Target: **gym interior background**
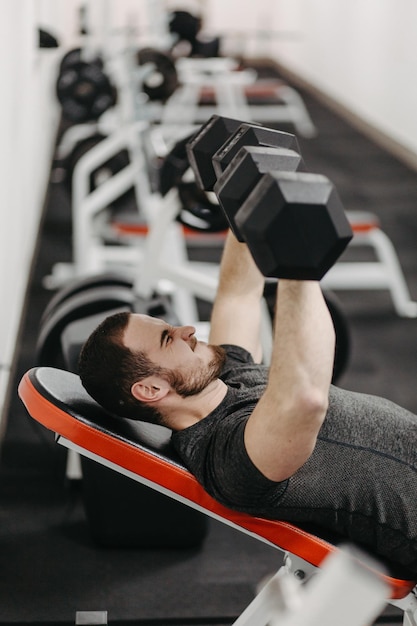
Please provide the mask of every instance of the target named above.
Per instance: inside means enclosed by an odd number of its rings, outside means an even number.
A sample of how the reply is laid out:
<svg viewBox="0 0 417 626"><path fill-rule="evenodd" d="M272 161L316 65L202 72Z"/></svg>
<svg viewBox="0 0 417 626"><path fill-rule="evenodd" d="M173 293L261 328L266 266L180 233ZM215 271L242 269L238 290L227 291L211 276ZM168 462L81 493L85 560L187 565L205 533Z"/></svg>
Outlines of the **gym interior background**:
<svg viewBox="0 0 417 626"><path fill-rule="evenodd" d="M259 0L255 3L243 3L238 0L190 2L160 2L156 0L99 0L82 3L70 0L3 0L0 5L2 98L1 133L1 166L0 292L2 296L0 335L0 430L2 443L12 425L17 363L22 344L24 321L31 303L27 296L33 284L33 265L41 246L39 237L50 200L51 171L62 114L55 92L58 65L66 51L80 45L79 23L80 5L88 6L89 26L96 46L100 47L112 31L134 25L141 45L156 34L158 9L185 9L202 14L205 32L221 37L223 55L272 62L285 81L300 90L319 132L317 139L302 140L307 159L329 168L337 163L339 181L349 178L361 210L365 205L381 218L385 232L394 240L412 297L417 299L415 238L417 227L415 204L417 196L417 91L413 80L417 63L416 31L417 6L413 0L375 0L346 2L330 0ZM370 297L343 301L356 342L344 383L387 395L417 411L415 373L417 364L414 351L417 321L397 317L377 293ZM54 590L50 604L48 599L50 575L41 584L44 601L38 613L30 610L28 588L36 583L23 576L22 589L18 589L19 552L15 552L15 598L11 609L5 599L11 588L0 581L0 623L70 621L70 611L85 607L71 605L71 589ZM383 207L382 197L373 196L371 163L382 166L377 175L389 199ZM206 549L216 555L228 549L230 535L213 536ZM6 546L11 529L6 502L0 500L2 543ZM152 552L146 557L148 570L155 568L158 555L165 567L177 568L176 555L168 557ZM39 28L57 37L58 47L39 47ZM257 549L238 541L237 550L247 550L247 568L253 568L252 560L258 557ZM253 577L262 574L272 560L263 553L259 570L252 571ZM119 622L133 620L134 602L127 613L120 611ZM130 556L127 570L134 579L136 571L134 559ZM219 574L208 560L203 561L213 579ZM100 569L109 561L91 551ZM367 307L370 303L373 315L381 300L384 310L372 318ZM64 610L54 597L67 594ZM227 594L227 587L220 590L221 575L215 586L220 595ZM151 595L153 579L148 578L146 594ZM375 357L362 358L368 348ZM7 472L0 473L0 482L7 480ZM8 494L17 503L20 493ZM400 364L404 355L407 365L401 371ZM13 551L6 549L11 562L14 558ZM53 557L47 556L48 563L53 570ZM151 608L160 616L154 599ZM371 365L378 361L377 376ZM111 554L123 564L123 556ZM387 331L382 342L379 332ZM378 197L382 204L371 202ZM354 198L348 198L350 209ZM23 542L28 551L27 537Z"/></svg>
<svg viewBox="0 0 417 626"><path fill-rule="evenodd" d="M313 5L306 0L260 0L256 3L245 3L245 11L238 0L202 2L205 27L209 33L220 34L224 40L225 53L268 56L327 98L378 140L387 144L403 158L414 164L417 148L416 91L411 80L417 61L417 47L414 30L417 8L413 0L370 0L366 3L319 0ZM77 9L81 3L69 0L23 0L17 3L6 0L0 6L3 50L1 65L4 89L8 96L2 99L1 133L2 177L1 192L4 222L0 235L0 283L3 302L0 329L0 412L4 429L4 406L29 271L40 220L60 113L54 93L57 65L65 50L78 46ZM103 13L100 5L106 5L106 19L115 29L132 16L137 20L138 30L147 31L155 2L121 0L117 4L100 0L89 3L98 38L103 35ZM38 26L57 34L61 47L48 49L38 47Z"/></svg>

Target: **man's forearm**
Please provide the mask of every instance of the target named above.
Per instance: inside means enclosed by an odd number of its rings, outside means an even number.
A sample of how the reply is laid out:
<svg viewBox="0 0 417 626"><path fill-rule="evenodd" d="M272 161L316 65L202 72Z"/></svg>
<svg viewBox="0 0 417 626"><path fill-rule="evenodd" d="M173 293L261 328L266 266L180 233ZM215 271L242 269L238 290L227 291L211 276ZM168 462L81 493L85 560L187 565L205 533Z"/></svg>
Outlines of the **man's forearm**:
<svg viewBox="0 0 417 626"><path fill-rule="evenodd" d="M331 380L334 360L335 340L335 335L333 323L319 283L314 281L301 281L279 280L276 308L276 323L273 352L270 370L270 378L272 382L278 378L286 380L284 384L287 389L295 389L299 386L321 390L326 396Z"/></svg>
<svg viewBox="0 0 417 626"><path fill-rule="evenodd" d="M263 292L264 284L264 278L257 267L246 244L238 241L230 231L227 236L221 260L218 294L225 294L238 297L252 294L256 297L261 297Z"/></svg>
<svg viewBox="0 0 417 626"><path fill-rule="evenodd" d="M217 344L233 344L241 346L250 352L256 361L260 361L262 354L260 340L261 306L264 284L264 278L258 269L246 245L237 241L233 234L229 232L223 252L220 269L219 283L216 298L212 309L209 342Z"/></svg>
<svg viewBox="0 0 417 626"><path fill-rule="evenodd" d="M335 339L333 324L318 282L310 281L293 281L280 279L278 287L274 344L267 387L248 421L245 432L245 442L248 453L253 462L263 474L272 480L280 481L289 477L303 465L313 451L318 433L325 417L328 405L328 396L333 367Z"/></svg>

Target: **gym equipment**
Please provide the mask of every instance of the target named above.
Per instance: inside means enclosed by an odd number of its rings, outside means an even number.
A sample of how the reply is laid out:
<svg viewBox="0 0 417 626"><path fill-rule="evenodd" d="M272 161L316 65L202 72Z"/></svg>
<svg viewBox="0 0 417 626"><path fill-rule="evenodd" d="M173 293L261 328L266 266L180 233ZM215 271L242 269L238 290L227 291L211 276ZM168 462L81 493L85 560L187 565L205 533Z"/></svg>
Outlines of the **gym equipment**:
<svg viewBox="0 0 417 626"><path fill-rule="evenodd" d="M323 277L322 286L327 289L350 290L362 289L367 290L388 290L390 294L395 311L399 316L407 318L417 318L417 302L412 300L394 245L381 227L380 220L375 214L361 211L348 211L347 216L352 226L354 237L349 245L371 247L377 259L369 261L346 261L337 264Z"/></svg>
<svg viewBox="0 0 417 626"><path fill-rule="evenodd" d="M150 64L153 69L146 76L143 81L142 86L143 90L150 100L157 100L166 101L174 92L177 88L179 83L176 68L174 62L167 53L149 47L138 50L137 57L138 65L143 65Z"/></svg>
<svg viewBox="0 0 417 626"><path fill-rule="evenodd" d="M189 181L186 176L191 172L186 148L188 141L192 138L192 134L177 141L165 157L159 170L159 191L163 197L173 188L177 187L180 207L178 217L179 222L192 229L208 233L221 232L228 228L227 220L218 203L213 201L193 180Z"/></svg>
<svg viewBox="0 0 417 626"><path fill-rule="evenodd" d="M91 534L94 540L100 545L108 547L129 548L153 547L162 548L186 548L199 547L205 538L208 530L207 517L196 511L192 511L180 503L168 500L158 493L145 486L132 481L125 476L112 472L108 469L82 456L80 463L73 451L69 451L67 462L67 476L83 479L83 501ZM122 309L103 312L71 321L62 332L60 346L66 371L77 373L79 354L86 339L105 317ZM167 312L167 303L160 298L154 298L145 306L141 306L141 311L167 319L172 323L178 323L171 312L169 318Z"/></svg>
<svg viewBox="0 0 417 626"><path fill-rule="evenodd" d="M103 69L103 65L100 59L93 60L88 62L82 60L81 53L73 51L62 60L60 72L56 84L56 95L61 105L63 114L66 119L75 123L81 123L92 120L97 120L103 113L116 104L117 98L116 91Z"/></svg>
<svg viewBox="0 0 417 626"><path fill-rule="evenodd" d="M133 482L128 477L112 472L110 469L82 456L81 461L83 488L83 502L91 536L98 545L109 548L136 548L152 549L183 548L188 549L200 547L206 537L208 530L208 518L201 513L173 500L169 500L160 494L144 485Z"/></svg>
<svg viewBox="0 0 417 626"><path fill-rule="evenodd" d="M284 148L300 154L297 138L292 134L251 123L246 123L240 120L225 118L214 114L189 140L186 147L188 158L197 182L202 189L209 190L214 190L218 179L237 154L241 148L251 146Z"/></svg>
<svg viewBox="0 0 417 626"><path fill-rule="evenodd" d="M299 94L292 88L280 81L272 81L268 88L257 85L258 77L256 70L248 68L243 69L235 59L221 57L213 58L177 58L176 65L180 86L173 95L162 115L162 120L171 123L185 122L204 123L213 113L229 117L237 117L247 121L277 123L288 123L294 126L298 134L307 137L314 137L317 131ZM253 104L251 97L252 91L256 91L258 102L263 99L263 104ZM266 92L268 99L267 105L262 94Z"/></svg>
<svg viewBox="0 0 417 626"><path fill-rule="evenodd" d="M74 451L69 451L67 462L67 478L83 478L83 500L91 536L98 545L115 548L193 548L200 546L208 532L207 518L180 503L168 500L156 492L143 485L133 482L124 476L116 474L84 457L79 461ZM172 323L178 323L166 301L156 297L140 307L137 299L131 307L123 306L122 297L118 308L105 308L102 303L94 299L95 291L92 287L82 291L84 301L91 299L91 310L98 311L92 315L85 315L86 306L81 310L79 294L69 298L52 313L52 323L45 322L43 335L44 339L39 356L43 363L58 363L67 371L76 373L78 369L78 360L81 348L88 336L106 316L124 310L136 309L168 320Z"/></svg>
<svg viewBox="0 0 417 626"><path fill-rule="evenodd" d="M227 193L218 196L230 224L240 241L246 242L259 269L266 277L288 278L320 281L340 256L353 237L353 233L345 214L339 197L332 183L325 176L294 171L301 163L296 136L254 125L242 124L219 146L220 142L233 124L214 115L187 145L187 152L196 177L206 189L213 180L213 175L223 177L214 191L221 192L225 186L233 187L233 180L244 180L246 184L239 183L244 192L238 195L237 202L228 202ZM258 160L247 158L246 141L251 145L259 146ZM288 152L267 153L262 159L263 150L271 146L286 148ZM232 180L229 186L229 164ZM245 150L241 157L239 149ZM270 171L265 171L265 166L270 167ZM258 170L258 162L263 172Z"/></svg>
<svg viewBox="0 0 417 626"><path fill-rule="evenodd" d="M90 173L89 190L91 192L98 188L100 184L114 176L128 166L130 161L128 151L123 149ZM97 133L79 141L76 145L74 149L65 161L65 181L69 194L72 194L72 189L74 170L79 160L93 148L105 139L105 135ZM128 199L134 200L133 184L132 187L113 200L111 206L116 209L124 205Z"/></svg>
<svg viewBox="0 0 417 626"><path fill-rule="evenodd" d="M105 286L80 292L62 302L41 325L36 347L36 361L40 364L64 367L60 342L61 333L71 321L97 313L119 308L129 311L134 299L132 290L125 287L116 286L110 287Z"/></svg>
<svg viewBox="0 0 417 626"><path fill-rule="evenodd" d="M228 223L224 211L221 210L218 203L213 202L194 182L181 182L178 186L178 196L180 203L179 213L177 218L180 223L190 229L206 233L217 233L226 231L228 227Z"/></svg>
<svg viewBox="0 0 417 626"><path fill-rule="evenodd" d="M297 623L330 626L336 623L346 626L362 626L366 623L372 623L387 601L404 612L404 626L417 626L417 600L412 591L416 581L404 579L393 568L386 573L360 553L354 553L354 558L345 560L336 571L332 569L324 587L319 585L320 577L326 571L326 557L343 553L345 549L323 534L284 522L263 519L232 511L214 501L183 466L169 444L170 433L161 427L136 421L115 419L104 411L86 394L77 375L52 368L41 367L29 370L21 379L18 392L30 416L55 434L59 443L185 504L267 544L284 554L284 565L259 592L253 601L235 622L235 626L264 626L276 617L283 626ZM376 593L374 583L383 581L383 587ZM298 595L302 590L311 595Z"/></svg>
<svg viewBox="0 0 417 626"><path fill-rule="evenodd" d="M191 48L195 44L197 36L201 28L202 22L201 18L187 11L177 10L168 14L168 24L170 33L176 35L180 41L183 40L191 44Z"/></svg>
<svg viewBox="0 0 417 626"><path fill-rule="evenodd" d="M243 122L239 120L216 115L213 115L194 135L187 144L187 152L189 163L193 170L197 184L204 190L212 190L217 179L212 160L214 154L230 137L234 132L238 130Z"/></svg>
<svg viewBox="0 0 417 626"><path fill-rule="evenodd" d="M372 247L377 261L344 261L333 266L322 279L324 288L332 290L367 289L373 290L388 289L396 312L402 317L417 318L417 303L412 301L394 246L381 228L380 223L376 215L359 211L350 211L346 214L354 235L349 245ZM221 142L229 139L233 132L233 120L229 133L224 122L213 115L195 134L188 146L190 162L196 174L196 178L202 187L206 184L210 186L217 184L216 192L221 191L220 180L215 183L216 175L213 164L210 160L210 154L214 155L221 147ZM221 176L223 185L232 171L230 167ZM243 185L243 176L236 178L236 185ZM231 202L230 209L232 216L235 211L236 205ZM218 196L221 205L222 197ZM199 173L201 168L202 178ZM230 223L234 226L234 220Z"/></svg>
<svg viewBox="0 0 417 626"><path fill-rule="evenodd" d="M51 276L45 277L45 284L49 289L60 287L72 278L122 267L136 270L143 257L138 245L150 228L155 232L155 241L163 241L167 229L171 229L178 216L178 202L175 194L169 198L170 192L162 199L163 213L167 210L166 219L159 212L160 199L155 203L157 194L152 197L147 190L149 183L144 175L145 164L136 158L124 171L111 178L92 193L89 192L90 174L125 147L136 137L140 144L142 133L147 132L148 124L140 123L128 129L122 129L93 148L79 160L74 172L73 215L73 264L60 263L55 265ZM371 246L377 257L376 262L345 261L336 264L323 278L323 287L331 290L348 289L373 290L388 289L396 312L400 316L412 318L417 317L417 303L412 300L393 245L382 229L377 216L359 211L351 211L347 215L355 235L349 246ZM101 210L107 207L111 201L133 185L140 204L145 209L147 228L135 217L130 222L116 217L112 222L112 227L122 241L134 241L136 245L104 245L97 234L96 217ZM157 274L165 279L172 275L174 281L178 279L172 265L153 255L151 264L158 266ZM241 121L233 120L234 126L229 130L225 129L218 146L209 149L217 150L239 125ZM190 277L193 288L200 290L200 282ZM184 245L183 236L175 237L180 246ZM212 166L212 184L217 180ZM181 268L181 275L188 274L188 269ZM187 314L182 318L192 321L192 317ZM214 293L215 285L213 281L213 288L209 288L210 293ZM189 136L186 130L183 136Z"/></svg>
<svg viewBox="0 0 417 626"><path fill-rule="evenodd" d="M155 294L147 300L135 293L134 279L122 274L109 272L71 281L67 286L56 292L48 304L42 316L36 350L36 364L45 366L63 367L77 373L77 362L79 353L83 344L89 335L104 318L117 310L141 312L167 319L175 326L181 323L176 314L168 297ZM325 291L324 296L332 318L336 337L335 357L332 382L336 383L346 370L350 358L351 339L348 321L334 294ZM264 296L272 323L275 313L276 281L268 280L265 283Z"/></svg>
<svg viewBox="0 0 417 626"><path fill-rule="evenodd" d="M264 175L236 214L235 221L237 228L246 242L259 269L265 276L306 280L320 280L335 263L353 237L353 233L334 185L325 176L301 172L271 172Z"/></svg>
<svg viewBox="0 0 417 626"><path fill-rule="evenodd" d="M63 302L82 292L88 291L100 287L111 287L116 286L121 287L132 288L134 279L129 277L128 273L106 272L101 274L96 274L82 278L72 280L64 287L57 291L48 303L42 314L40 322L42 326L46 321L56 310Z"/></svg>
<svg viewBox="0 0 417 626"><path fill-rule="evenodd" d="M234 157L239 152L240 148L250 146L286 148L299 154L300 151L297 139L295 135L278 130L259 126L253 124L243 123L212 156L212 161L216 177L219 178ZM273 168L277 170L280 168Z"/></svg>
<svg viewBox="0 0 417 626"><path fill-rule="evenodd" d="M204 36L201 32L202 22L201 18L187 11L177 10L168 14L168 22L169 32L175 36L172 52L181 56L208 58L218 57L220 52L220 37L210 37Z"/></svg>
<svg viewBox="0 0 417 626"><path fill-rule="evenodd" d="M294 135L277 130L246 123L240 124L237 129L227 136L227 130L234 126L229 119L223 121L218 116L213 116L197 135L188 142L187 151L196 178L204 190L214 190L219 202L225 213L229 224L238 240L243 241L241 234L236 226L234 216L244 200L260 178L261 174L272 170L285 171L304 170L305 166L299 153L298 141ZM216 149L223 137L227 137L220 146ZM251 146L256 149L247 151ZM244 148L247 152L241 153Z"/></svg>
<svg viewBox="0 0 417 626"><path fill-rule="evenodd" d="M323 294L332 319L335 331L335 353L332 379L332 383L336 383L344 373L348 365L351 352L351 335L348 320L343 310L334 293L327 290L324 290Z"/></svg>
<svg viewBox="0 0 417 626"><path fill-rule="evenodd" d="M82 49L79 47L68 50L63 56L60 62L58 73L59 76L65 70L77 65L82 60ZM97 59L97 62L101 64L102 68L102 61Z"/></svg>
<svg viewBox="0 0 417 626"><path fill-rule="evenodd" d="M61 335L70 323L94 315L102 314L103 318L115 309L138 312L160 317L174 325L178 325L179 321L167 297L157 294L147 299L141 297L133 290L132 285L124 286L118 282L106 284L104 280L101 284L98 278L97 285L86 288L81 287L77 292L72 286L73 294L63 298L57 306L51 308L49 315L45 316L41 326L36 346L36 360L39 365L46 365L58 367L65 367L62 351ZM88 334L81 339L86 340Z"/></svg>
<svg viewBox="0 0 417 626"><path fill-rule="evenodd" d="M239 241L244 241L240 231L235 222L235 217L245 200L264 174L272 170L281 171L287 171L304 170L304 164L299 153L285 148L274 148L254 146L242 147L219 178L214 187L214 191L227 218L230 227ZM222 163L218 162L221 168Z"/></svg>

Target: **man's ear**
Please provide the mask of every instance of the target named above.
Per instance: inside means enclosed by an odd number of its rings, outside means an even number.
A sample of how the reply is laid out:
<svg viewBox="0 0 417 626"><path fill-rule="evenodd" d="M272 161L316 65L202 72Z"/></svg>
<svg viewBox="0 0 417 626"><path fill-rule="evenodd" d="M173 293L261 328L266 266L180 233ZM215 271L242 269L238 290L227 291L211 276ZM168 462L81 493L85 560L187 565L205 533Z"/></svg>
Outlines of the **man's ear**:
<svg viewBox="0 0 417 626"><path fill-rule="evenodd" d="M170 389L169 383L165 380L157 376L150 376L134 383L131 388L132 395L139 401L149 403L157 402L166 396Z"/></svg>

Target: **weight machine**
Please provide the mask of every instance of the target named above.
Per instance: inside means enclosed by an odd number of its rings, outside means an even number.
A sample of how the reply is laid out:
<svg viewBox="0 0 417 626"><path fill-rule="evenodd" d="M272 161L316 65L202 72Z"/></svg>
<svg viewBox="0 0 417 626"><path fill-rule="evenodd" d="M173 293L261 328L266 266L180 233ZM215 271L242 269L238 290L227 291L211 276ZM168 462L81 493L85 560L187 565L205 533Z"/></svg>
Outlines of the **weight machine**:
<svg viewBox="0 0 417 626"><path fill-rule="evenodd" d="M160 195L152 191L147 173L148 146L160 137L160 129L154 129L149 123L141 121L129 127L124 127L101 142L80 159L75 168L73 176L72 215L74 232L73 247L73 262L71 266L59 264L53 268L52 276L46 278L45 284L52 288L60 286L70 279L98 271L104 271L114 267L136 268L142 257L143 236L151 225L158 229L154 217L161 199ZM407 284L393 244L384 232L376 215L359 211L349 211L348 217L355 235L349 246L371 248L376 258L372 261L360 261L344 259L333 266L323 279L323 287L332 290L388 290L397 315L410 318L417 317L417 303L411 299ZM103 243L103 232L98 226L98 220L111 201L133 186L140 214L121 221L114 219L110 231L113 236L117 233L115 245ZM91 173L123 148L128 148L131 163L122 171L108 179L97 189L90 192L89 183ZM183 231L177 227L175 254L180 254L180 260L186 260L186 241ZM178 212L178 197L173 193L171 201L176 202ZM174 210L171 219L175 222L176 218ZM190 132L191 127L181 130Z"/></svg>
<svg viewBox="0 0 417 626"><path fill-rule="evenodd" d="M93 460L127 476L259 540L284 553L284 561L278 572L261 587L253 601L235 622L234 626L264 626L268 623L283 626L313 625L332 626L336 623L343 626L365 626L378 617L387 602L403 611L403 626L417 626L417 601L413 591L415 581L404 579L359 552L347 550L327 538L288 523L257 518L230 510L213 500L178 460L169 444L170 431L160 426L124 419L116 419L105 413L85 392L77 375L57 369L41 367L32 369L25 374L19 383L19 394L31 417L56 434L57 442ZM106 623L106 615L104 611L93 615L83 614L84 624L91 617L102 619L101 623Z"/></svg>

